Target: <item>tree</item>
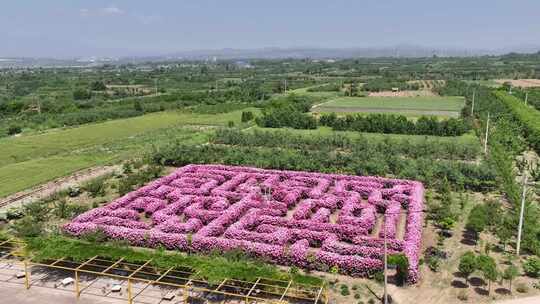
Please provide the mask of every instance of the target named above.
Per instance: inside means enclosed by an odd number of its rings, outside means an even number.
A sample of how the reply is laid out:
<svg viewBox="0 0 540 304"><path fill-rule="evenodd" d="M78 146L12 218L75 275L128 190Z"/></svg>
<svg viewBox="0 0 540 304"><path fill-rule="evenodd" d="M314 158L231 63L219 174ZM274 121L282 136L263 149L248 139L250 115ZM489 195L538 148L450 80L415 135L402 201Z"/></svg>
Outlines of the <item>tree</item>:
<svg viewBox="0 0 540 304"><path fill-rule="evenodd" d="M471 274L477 269L477 263L475 254L471 251L467 252L461 256L459 264L458 269L460 272L465 278L467 283L468 283L468 279Z"/></svg>
<svg viewBox="0 0 540 304"><path fill-rule="evenodd" d="M396 267L396 277L397 283L398 285L402 285L406 282L408 273L409 263L407 257L403 254L392 254L388 256L388 264L397 266Z"/></svg>
<svg viewBox="0 0 540 304"><path fill-rule="evenodd" d="M73 91L73 98L76 100L86 100L90 99L91 95L92 94L88 91L83 89L77 89Z"/></svg>
<svg viewBox="0 0 540 304"><path fill-rule="evenodd" d="M92 82L90 86L90 90L97 91L105 91L107 88L105 84L101 81L94 81L96 82Z"/></svg>
<svg viewBox="0 0 540 304"><path fill-rule="evenodd" d="M494 229L493 229L495 234L503 246L503 251L505 251L507 243L511 239L514 234L514 225L512 225L512 221L511 220L508 216L504 216L499 225Z"/></svg>
<svg viewBox="0 0 540 304"><path fill-rule="evenodd" d="M478 238L479 233L483 231L485 228L487 224L487 216L485 211L485 207L482 205L478 206L477 206L470 212L466 225L466 229L474 233L475 237L475 240L479 239Z"/></svg>
<svg viewBox="0 0 540 304"><path fill-rule="evenodd" d="M144 110L142 104L139 100L136 100L134 104L134 110L138 112L143 112Z"/></svg>
<svg viewBox="0 0 540 304"><path fill-rule="evenodd" d="M519 271L517 267L513 265L511 265L507 267L503 273L502 276L503 279L508 281L509 283L509 287L510 293L512 290L512 281L519 275Z"/></svg>
<svg viewBox="0 0 540 304"><path fill-rule="evenodd" d="M495 260L491 257L487 255L481 255L476 258L476 260L478 269L481 271L484 277L488 282L488 295L490 294L491 286L491 282L497 280L497 279L499 275L496 265Z"/></svg>

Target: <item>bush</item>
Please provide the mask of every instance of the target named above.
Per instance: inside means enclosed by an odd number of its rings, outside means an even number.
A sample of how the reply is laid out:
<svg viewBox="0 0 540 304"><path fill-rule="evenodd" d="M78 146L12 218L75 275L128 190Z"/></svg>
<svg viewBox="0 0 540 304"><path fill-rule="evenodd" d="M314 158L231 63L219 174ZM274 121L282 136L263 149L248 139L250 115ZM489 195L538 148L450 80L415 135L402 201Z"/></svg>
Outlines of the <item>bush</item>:
<svg viewBox="0 0 540 304"><path fill-rule="evenodd" d="M40 236L43 232L43 223L38 221L34 218L30 216L26 216L21 219L16 221L10 225L10 229L15 236L23 238L36 237Z"/></svg>
<svg viewBox="0 0 540 304"><path fill-rule="evenodd" d="M7 134L9 135L13 135L18 134L22 132L22 128L20 126L16 125L12 125L8 127Z"/></svg>
<svg viewBox="0 0 540 304"><path fill-rule="evenodd" d="M108 238L106 234L101 230L100 229L96 229L96 230L88 232L81 234L80 238L85 241L91 243L101 243L106 242Z"/></svg>
<svg viewBox="0 0 540 304"><path fill-rule="evenodd" d="M534 257L529 257L523 264L523 269L526 275L532 277L536 278L540 276L540 257L536 257L532 256Z"/></svg>
<svg viewBox="0 0 540 304"><path fill-rule="evenodd" d="M384 273L381 271L376 271L378 272L374 273L373 278L377 283L381 283L384 282Z"/></svg>
<svg viewBox="0 0 540 304"><path fill-rule="evenodd" d="M23 216L24 218L24 213L22 209L20 208L11 208L7 210L6 215L6 219L8 220L12 220L21 219Z"/></svg>
<svg viewBox="0 0 540 304"><path fill-rule="evenodd" d="M427 264L431 271L432 270L434 272L438 272L440 268L440 265L441 261L439 257L435 256L431 256L427 258Z"/></svg>
<svg viewBox="0 0 540 304"><path fill-rule="evenodd" d="M245 123L246 122L253 120L254 116L252 112L250 111L243 111L241 117L241 121Z"/></svg>
<svg viewBox="0 0 540 304"><path fill-rule="evenodd" d="M346 296L350 295L350 292L348 286L344 284L341 285L341 290L340 292L342 296Z"/></svg>
<svg viewBox="0 0 540 304"><path fill-rule="evenodd" d="M88 182L84 185L83 184L83 189L88 192L90 196L94 198L96 197L105 195L106 187L105 182L106 178L104 177L99 177L101 178L96 178Z"/></svg>
<svg viewBox="0 0 540 304"><path fill-rule="evenodd" d="M79 187L75 186L71 187L69 187L67 192L69 197L76 197L80 195L81 193L81 189Z"/></svg>
<svg viewBox="0 0 540 304"><path fill-rule="evenodd" d="M407 280L407 278L409 270L409 263L407 257L403 254L392 254L388 256L388 264L392 265L396 265L396 271L397 269L396 275L397 285L404 285Z"/></svg>

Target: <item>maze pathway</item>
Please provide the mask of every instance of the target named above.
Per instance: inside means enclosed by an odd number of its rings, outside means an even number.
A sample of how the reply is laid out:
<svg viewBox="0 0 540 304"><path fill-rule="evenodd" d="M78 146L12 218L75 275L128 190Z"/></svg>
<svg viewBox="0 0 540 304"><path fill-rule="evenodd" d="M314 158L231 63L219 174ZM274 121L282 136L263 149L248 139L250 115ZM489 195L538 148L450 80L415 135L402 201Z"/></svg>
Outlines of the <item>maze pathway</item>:
<svg viewBox="0 0 540 304"><path fill-rule="evenodd" d="M215 165L188 165L106 205L89 211L79 216L63 228L68 232L76 236L99 228L111 238L128 240L132 245L152 247L160 245L170 249L187 250L203 252L240 249L253 255L270 259L281 264L324 270L337 266L341 272L361 276L368 275L382 268L383 237L386 233L389 253L404 253L409 259L409 279L415 282L418 278L418 258L420 247L424 190L421 183L414 181L382 178L271 170Z"/></svg>

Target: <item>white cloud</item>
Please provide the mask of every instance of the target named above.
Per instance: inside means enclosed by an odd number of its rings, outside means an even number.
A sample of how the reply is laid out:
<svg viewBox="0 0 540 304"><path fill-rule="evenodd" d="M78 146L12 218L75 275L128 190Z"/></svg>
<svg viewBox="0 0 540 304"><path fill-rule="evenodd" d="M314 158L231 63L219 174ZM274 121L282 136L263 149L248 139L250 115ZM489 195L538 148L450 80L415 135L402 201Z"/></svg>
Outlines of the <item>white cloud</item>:
<svg viewBox="0 0 540 304"><path fill-rule="evenodd" d="M114 5L111 5L103 8L93 9L83 8L79 10L79 14L84 17L101 16L111 16L124 15L125 11L121 9Z"/></svg>
<svg viewBox="0 0 540 304"><path fill-rule="evenodd" d="M81 9L80 8L79 12L81 16L85 16L85 17L90 15L90 10L85 8Z"/></svg>
<svg viewBox="0 0 540 304"><path fill-rule="evenodd" d="M161 21L161 16L157 15L135 15L135 18L140 22L145 25L148 25L159 21L160 19Z"/></svg>
<svg viewBox="0 0 540 304"><path fill-rule="evenodd" d="M105 15L121 15L125 13L123 10L113 5L100 9L100 12Z"/></svg>

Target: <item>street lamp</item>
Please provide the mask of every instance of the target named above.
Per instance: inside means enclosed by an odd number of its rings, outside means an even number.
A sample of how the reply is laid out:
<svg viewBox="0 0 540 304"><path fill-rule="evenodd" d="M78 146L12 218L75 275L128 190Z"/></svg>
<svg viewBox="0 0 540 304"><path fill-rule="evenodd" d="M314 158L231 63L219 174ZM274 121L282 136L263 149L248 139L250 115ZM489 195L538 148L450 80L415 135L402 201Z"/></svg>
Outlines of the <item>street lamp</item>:
<svg viewBox="0 0 540 304"><path fill-rule="evenodd" d="M527 191L526 187L528 186L532 186L537 183L535 182L531 182L527 183L528 175L524 174L522 186L522 191L521 204L519 221L518 228L518 233L516 251L516 255L519 256L520 250L522 232L525 204Z"/></svg>

